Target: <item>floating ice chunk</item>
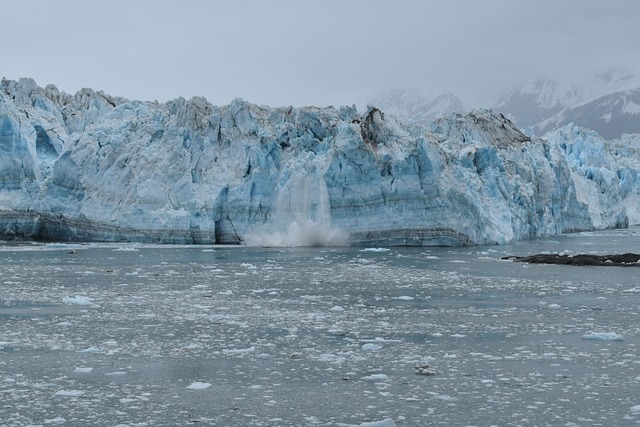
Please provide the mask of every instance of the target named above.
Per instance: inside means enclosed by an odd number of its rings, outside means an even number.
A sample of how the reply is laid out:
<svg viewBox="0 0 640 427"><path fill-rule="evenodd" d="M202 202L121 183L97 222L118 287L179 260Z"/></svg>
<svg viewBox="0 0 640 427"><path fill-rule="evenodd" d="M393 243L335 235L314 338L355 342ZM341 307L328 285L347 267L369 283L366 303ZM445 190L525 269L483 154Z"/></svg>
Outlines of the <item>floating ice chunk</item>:
<svg viewBox="0 0 640 427"><path fill-rule="evenodd" d="M379 247L377 248L367 248L360 250L363 252L386 252L391 250L388 248L383 248Z"/></svg>
<svg viewBox="0 0 640 427"><path fill-rule="evenodd" d="M213 385L211 383L201 382L194 382L189 385L189 386L185 387L190 390L204 390L209 388Z"/></svg>
<svg viewBox="0 0 640 427"><path fill-rule="evenodd" d="M344 362L345 361L345 357L329 353L324 353L314 357L313 358L318 361L336 364L340 364Z"/></svg>
<svg viewBox="0 0 640 427"><path fill-rule="evenodd" d="M90 347L83 350L81 350L78 352L85 353L98 353L102 351L100 348L94 347Z"/></svg>
<svg viewBox="0 0 640 427"><path fill-rule="evenodd" d="M366 339L360 340L361 342L366 343L396 343L401 342L401 340L387 339L379 337L377 337L373 339Z"/></svg>
<svg viewBox="0 0 640 427"><path fill-rule="evenodd" d="M74 372L79 373L89 373L93 371L93 368L91 367L76 367L74 370Z"/></svg>
<svg viewBox="0 0 640 427"><path fill-rule="evenodd" d="M334 306L329 310L332 311L344 311L344 308L340 306Z"/></svg>
<svg viewBox="0 0 640 427"><path fill-rule="evenodd" d="M78 390L62 390L55 393L54 396L72 397L76 397L80 396L84 394L84 391Z"/></svg>
<svg viewBox="0 0 640 427"><path fill-rule="evenodd" d="M434 397L440 400L452 402L458 401L459 400L458 398L447 395L436 395Z"/></svg>
<svg viewBox="0 0 640 427"><path fill-rule="evenodd" d="M67 305L93 305L93 303L90 298L86 297L87 296L75 295L77 296L64 297L62 300L63 303Z"/></svg>
<svg viewBox="0 0 640 427"><path fill-rule="evenodd" d="M120 247L112 251L119 251L134 252L138 252L139 250L138 248L131 246L123 246L125 247Z"/></svg>
<svg viewBox="0 0 640 427"><path fill-rule="evenodd" d="M391 419L386 419L381 421L367 422L357 425L353 425L353 427L396 427L396 423Z"/></svg>
<svg viewBox="0 0 640 427"><path fill-rule="evenodd" d="M550 304L549 303L548 308L553 309L559 309L562 307L558 304L553 303L555 304Z"/></svg>
<svg viewBox="0 0 640 427"><path fill-rule="evenodd" d="M388 375L384 374L372 374L361 378L362 380L369 381L385 381L389 379Z"/></svg>
<svg viewBox="0 0 640 427"><path fill-rule="evenodd" d="M2 349L10 345L12 343L5 341L0 341L0 349Z"/></svg>
<svg viewBox="0 0 640 427"><path fill-rule="evenodd" d="M407 301L414 300L414 297L408 296L400 296L396 298L398 300L402 300Z"/></svg>
<svg viewBox="0 0 640 427"><path fill-rule="evenodd" d="M414 367L416 374L420 375L429 376L435 375L436 373L433 369L429 369L429 365L427 364L422 364Z"/></svg>
<svg viewBox="0 0 640 427"><path fill-rule="evenodd" d="M623 341L624 337L620 334L609 332L591 332L582 336L583 339L587 340L604 341Z"/></svg>
<svg viewBox="0 0 640 427"><path fill-rule="evenodd" d="M640 412L640 405L635 405L637 406L633 406L631 409L632 412Z"/></svg>
<svg viewBox="0 0 640 427"><path fill-rule="evenodd" d="M381 347L383 346L376 344L371 343L367 343L363 345L362 344L362 349L366 351L377 351L383 348Z"/></svg>
<svg viewBox="0 0 640 427"><path fill-rule="evenodd" d="M254 346L244 349L225 349L221 351L225 354L234 355L242 355L256 351Z"/></svg>
<svg viewBox="0 0 640 427"><path fill-rule="evenodd" d="M65 418L59 417L55 417L57 418L47 419L44 420L44 424L62 424L66 423L67 420Z"/></svg>

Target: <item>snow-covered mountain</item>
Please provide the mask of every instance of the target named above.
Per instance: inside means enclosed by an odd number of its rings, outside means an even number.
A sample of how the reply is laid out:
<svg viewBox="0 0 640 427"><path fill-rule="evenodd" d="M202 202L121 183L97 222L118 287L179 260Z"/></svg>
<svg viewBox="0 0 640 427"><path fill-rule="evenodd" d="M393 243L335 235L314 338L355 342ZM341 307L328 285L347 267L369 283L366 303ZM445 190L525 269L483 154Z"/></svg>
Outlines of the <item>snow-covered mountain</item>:
<svg viewBox="0 0 640 427"><path fill-rule="evenodd" d="M464 113L466 109L460 99L450 92L445 92L427 95L417 89L396 88L396 89L380 92L374 97L368 100L368 104L388 113L395 115L402 119L408 120L413 122L426 124L443 117L456 113Z"/></svg>
<svg viewBox="0 0 640 427"><path fill-rule="evenodd" d="M539 79L529 85L506 94L492 107L494 111L502 113L522 127L531 126L538 135L571 123L594 130L607 139L619 138L623 133L640 133L640 104L637 99L640 88L640 75L628 70L614 68L601 73L597 73L585 81L575 81L568 84L548 79Z"/></svg>
<svg viewBox="0 0 640 427"><path fill-rule="evenodd" d="M525 86L498 96L488 96L482 106L503 114L521 128L530 127L537 136L571 123L594 130L607 139L619 138L623 133L640 133L640 103L638 99L640 88L640 75L628 70L617 68L612 68L604 72L595 73L586 79L565 82L545 78L541 78ZM395 115L401 119L425 125L444 116L467 111L460 99L450 92L444 92L436 94L425 94L419 90L395 89L379 93L368 101L369 104Z"/></svg>
<svg viewBox="0 0 640 427"><path fill-rule="evenodd" d="M570 123L584 127L588 127L596 131L605 139L613 139L618 138L625 133L640 133L640 86L639 88L612 93L582 104L564 109L549 118L538 123L533 126L535 133L542 134Z"/></svg>
<svg viewBox="0 0 640 427"><path fill-rule="evenodd" d="M499 243L571 231L624 226L640 222L640 137L605 143L594 132L568 126L550 135L547 140L526 136L504 117L482 110L442 117L428 126L403 123L374 107L360 113L354 108L268 108L237 99L227 106L213 106L203 98L179 99L164 103L130 101L87 89L68 96L52 86L38 87L32 79L0 82L0 236L4 238L185 243L408 245L465 245Z"/></svg>

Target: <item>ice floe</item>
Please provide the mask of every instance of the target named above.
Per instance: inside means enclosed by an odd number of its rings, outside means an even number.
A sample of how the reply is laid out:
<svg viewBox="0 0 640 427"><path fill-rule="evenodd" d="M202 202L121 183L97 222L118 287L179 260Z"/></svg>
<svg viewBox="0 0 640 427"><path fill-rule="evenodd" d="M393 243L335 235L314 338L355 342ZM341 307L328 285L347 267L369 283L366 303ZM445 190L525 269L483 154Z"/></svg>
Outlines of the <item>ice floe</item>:
<svg viewBox="0 0 640 427"><path fill-rule="evenodd" d="M212 387L212 384L207 382L194 382L189 385L186 388L190 390L204 390Z"/></svg>
<svg viewBox="0 0 640 427"><path fill-rule="evenodd" d="M610 332L589 332L591 333L584 334L582 338L586 340L603 341L623 341L624 337L618 333Z"/></svg>

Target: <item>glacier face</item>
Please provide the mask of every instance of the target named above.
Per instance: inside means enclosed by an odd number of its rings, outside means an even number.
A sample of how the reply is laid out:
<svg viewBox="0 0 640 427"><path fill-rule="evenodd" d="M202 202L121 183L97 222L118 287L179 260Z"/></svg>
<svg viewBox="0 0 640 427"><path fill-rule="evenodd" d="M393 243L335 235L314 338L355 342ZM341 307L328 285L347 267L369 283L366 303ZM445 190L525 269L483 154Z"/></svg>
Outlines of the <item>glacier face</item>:
<svg viewBox="0 0 640 427"><path fill-rule="evenodd" d="M236 99L228 106L213 106L201 97L158 103L132 101L85 89L72 96L58 91L54 86L38 87L30 78L0 83L0 239L25 238L76 241L129 241L175 243L241 243L265 245L459 245L492 244L572 231L625 226L638 221L640 139L628 135L624 141L603 142L594 132L568 126L541 139L525 135L508 120L482 110L445 117L427 126L403 124L373 107L361 115L355 108L267 108Z"/></svg>

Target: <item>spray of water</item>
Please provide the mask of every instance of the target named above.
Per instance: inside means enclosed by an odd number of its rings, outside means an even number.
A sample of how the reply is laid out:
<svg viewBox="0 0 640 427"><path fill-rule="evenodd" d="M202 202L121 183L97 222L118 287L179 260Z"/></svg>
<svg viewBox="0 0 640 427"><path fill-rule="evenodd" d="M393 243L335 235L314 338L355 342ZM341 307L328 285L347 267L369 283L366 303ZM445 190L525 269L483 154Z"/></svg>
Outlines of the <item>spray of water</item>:
<svg viewBox="0 0 640 427"><path fill-rule="evenodd" d="M245 237L245 243L250 246L288 247L321 246L343 246L347 245L349 235L342 231L327 224L323 224L309 219L302 219L291 222L286 230L271 232L267 231L248 233Z"/></svg>
<svg viewBox="0 0 640 427"><path fill-rule="evenodd" d="M331 223L329 196L325 181L318 174L315 170L300 170L290 171L289 178L279 190L275 205L274 213L270 221L243 236L244 243L251 246L270 246L289 247L312 246L345 246L348 242L349 235L335 227Z"/></svg>

